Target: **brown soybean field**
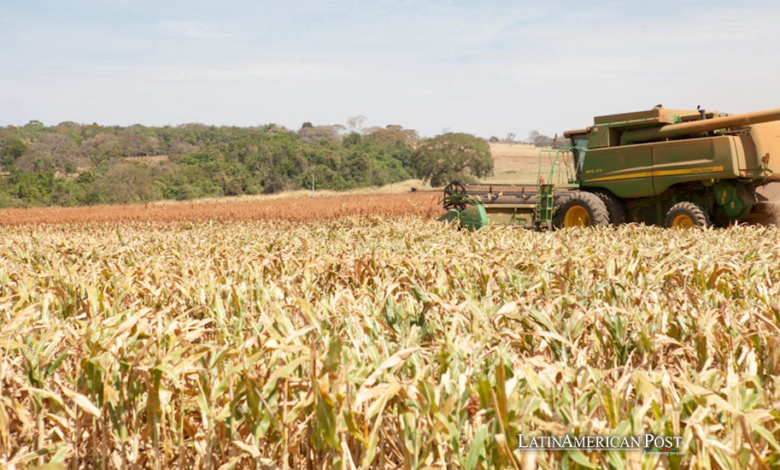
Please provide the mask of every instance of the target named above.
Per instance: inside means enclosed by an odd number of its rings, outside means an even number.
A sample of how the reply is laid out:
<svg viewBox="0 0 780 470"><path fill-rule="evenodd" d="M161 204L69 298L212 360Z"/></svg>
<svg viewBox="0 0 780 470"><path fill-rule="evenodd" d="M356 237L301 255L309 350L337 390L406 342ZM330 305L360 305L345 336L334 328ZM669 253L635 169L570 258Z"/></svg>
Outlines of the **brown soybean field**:
<svg viewBox="0 0 780 470"><path fill-rule="evenodd" d="M441 224L428 215L371 215L315 221L255 220L207 220L0 226L0 465L4 468L266 468L766 468L780 465L779 358L780 284L780 229L740 226L726 230L676 231L634 225L541 233L496 227L471 233ZM568 435L579 436L637 436L647 434L682 437L679 455L658 455L637 450L528 452L516 450L520 437Z"/></svg>

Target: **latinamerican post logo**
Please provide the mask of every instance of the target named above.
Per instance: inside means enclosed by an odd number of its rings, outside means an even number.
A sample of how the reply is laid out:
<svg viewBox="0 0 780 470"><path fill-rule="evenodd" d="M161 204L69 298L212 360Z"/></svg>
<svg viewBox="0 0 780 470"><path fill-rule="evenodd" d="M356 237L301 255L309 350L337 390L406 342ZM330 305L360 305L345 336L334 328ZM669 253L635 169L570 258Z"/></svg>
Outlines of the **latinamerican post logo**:
<svg viewBox="0 0 780 470"><path fill-rule="evenodd" d="M572 435L554 436L539 436L528 438L521 434L519 438L518 450L545 450L549 451L570 450L602 451L615 450L629 451L634 450L642 450L647 454L653 454L672 455L681 453L680 448L682 441L682 436L658 436L651 434L646 434L642 436L576 436Z"/></svg>

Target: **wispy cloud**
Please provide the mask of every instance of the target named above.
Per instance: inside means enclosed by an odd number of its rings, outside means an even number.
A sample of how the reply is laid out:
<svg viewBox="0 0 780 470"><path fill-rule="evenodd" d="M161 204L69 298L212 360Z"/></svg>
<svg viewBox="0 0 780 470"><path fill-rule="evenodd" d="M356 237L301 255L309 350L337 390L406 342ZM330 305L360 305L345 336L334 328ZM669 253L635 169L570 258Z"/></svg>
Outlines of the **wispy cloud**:
<svg viewBox="0 0 780 470"><path fill-rule="evenodd" d="M174 37L204 39L220 39L232 37L233 35L209 23L200 21L180 21L168 20L166 21L158 21L155 25L158 30L165 35Z"/></svg>

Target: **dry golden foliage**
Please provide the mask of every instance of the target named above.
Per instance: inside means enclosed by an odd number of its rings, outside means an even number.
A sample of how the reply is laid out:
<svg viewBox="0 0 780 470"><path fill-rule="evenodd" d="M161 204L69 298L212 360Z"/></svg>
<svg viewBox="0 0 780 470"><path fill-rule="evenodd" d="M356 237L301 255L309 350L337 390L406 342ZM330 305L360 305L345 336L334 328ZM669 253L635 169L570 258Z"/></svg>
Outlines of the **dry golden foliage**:
<svg viewBox="0 0 780 470"><path fill-rule="evenodd" d="M182 222L0 227L0 467L19 468L46 463L65 463L67 468L532 468L584 467L640 468L755 468L780 464L779 378L780 229L755 227L685 232L635 226L539 233L496 227L469 234L425 218L372 216L319 222ZM513 450L520 434L682 435L684 455L667 458L630 452L524 454Z"/></svg>
<svg viewBox="0 0 780 470"><path fill-rule="evenodd" d="M68 208L62 207L52 207L25 209L0 209L0 225L31 224L112 222L142 221L147 222L201 221L218 220L281 220L292 221L325 220L348 216L369 215L395 216L410 215L434 217L443 213L440 200L442 196L439 191L427 191L396 194L340 194L323 197L297 197L266 199L250 197L210 201L170 202L130 205L90 206Z"/></svg>

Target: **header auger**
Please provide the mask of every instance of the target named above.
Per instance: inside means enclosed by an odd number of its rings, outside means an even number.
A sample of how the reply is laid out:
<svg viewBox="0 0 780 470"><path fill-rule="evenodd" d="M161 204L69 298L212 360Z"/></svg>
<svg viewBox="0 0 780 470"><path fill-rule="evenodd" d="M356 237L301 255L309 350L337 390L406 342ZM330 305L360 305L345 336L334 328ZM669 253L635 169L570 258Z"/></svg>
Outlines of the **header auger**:
<svg viewBox="0 0 780 470"><path fill-rule="evenodd" d="M761 222L773 215L772 205L756 192L757 188L780 179L780 109L735 115L730 115L698 109L694 111L666 109L659 105L648 111L595 117L593 126L564 133L571 146L541 152L539 185L465 185L455 182L445 189L445 220L459 219L467 228L478 228L491 222L541 229L577 226L601 226L635 222L672 227L707 227L711 225L725 226L739 222ZM541 176L541 163L546 155L551 163L551 170L546 180ZM553 182L557 170L558 180Z"/></svg>

